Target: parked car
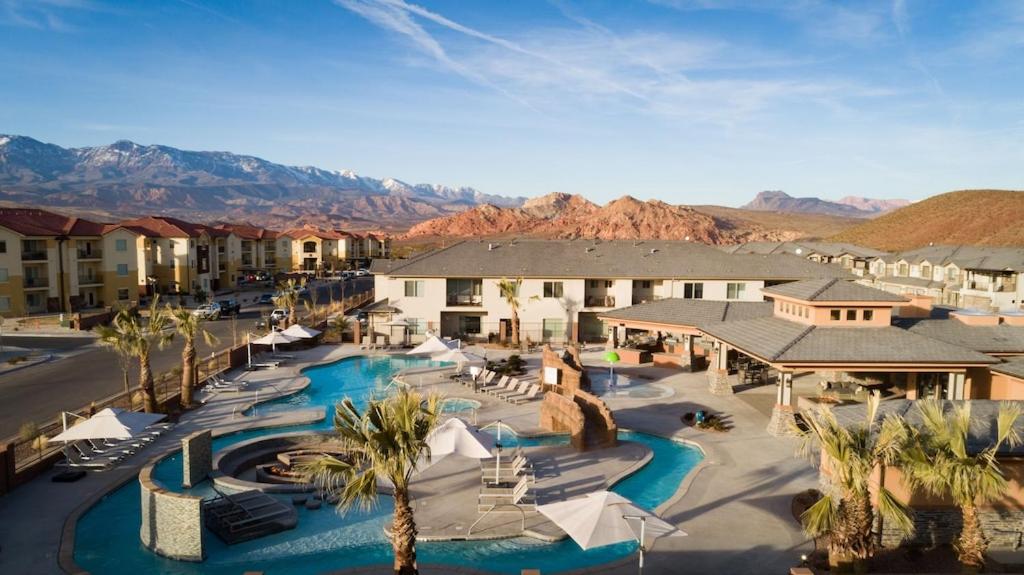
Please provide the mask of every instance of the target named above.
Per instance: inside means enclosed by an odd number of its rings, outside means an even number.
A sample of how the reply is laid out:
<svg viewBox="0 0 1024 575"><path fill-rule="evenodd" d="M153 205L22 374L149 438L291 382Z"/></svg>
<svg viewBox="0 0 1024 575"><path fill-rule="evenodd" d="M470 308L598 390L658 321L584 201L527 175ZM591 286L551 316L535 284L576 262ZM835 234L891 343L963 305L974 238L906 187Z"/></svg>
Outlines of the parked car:
<svg viewBox="0 0 1024 575"><path fill-rule="evenodd" d="M355 272L350 270L346 270L342 272L342 278L346 280L351 279L355 276Z"/></svg>
<svg viewBox="0 0 1024 575"><path fill-rule="evenodd" d="M273 305L274 294L265 293L260 296L258 301L258 305Z"/></svg>
<svg viewBox="0 0 1024 575"><path fill-rule="evenodd" d="M220 300L216 302L220 307L222 315L231 316L240 313L241 305L236 299L226 299L224 300Z"/></svg>
<svg viewBox="0 0 1024 575"><path fill-rule="evenodd" d="M280 323L290 316L288 310L282 308L278 308L273 310L270 316L270 323L273 325Z"/></svg>
<svg viewBox="0 0 1024 575"><path fill-rule="evenodd" d="M357 277L361 277L368 276L370 271L364 268L356 271L356 275Z"/></svg>
<svg viewBox="0 0 1024 575"><path fill-rule="evenodd" d="M197 309L193 310L192 314L205 320L217 320L221 315L221 309L219 303L211 303L199 306Z"/></svg>

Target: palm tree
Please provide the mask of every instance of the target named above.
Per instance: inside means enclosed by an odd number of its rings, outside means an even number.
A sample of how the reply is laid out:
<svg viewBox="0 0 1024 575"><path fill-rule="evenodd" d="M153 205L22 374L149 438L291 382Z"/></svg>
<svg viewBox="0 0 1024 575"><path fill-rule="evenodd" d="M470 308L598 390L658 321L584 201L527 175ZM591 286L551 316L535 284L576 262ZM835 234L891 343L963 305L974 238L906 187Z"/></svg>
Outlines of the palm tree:
<svg viewBox="0 0 1024 575"><path fill-rule="evenodd" d="M911 485L922 488L933 496L949 496L962 512L962 528L955 545L960 562L968 572L978 572L984 565L988 542L979 519L979 506L993 502L1006 494L1008 483L996 459L997 452L1005 446L1013 447L1020 444L1021 439L1014 426L1022 412L1019 405L1008 403L1000 404L996 422L996 437L994 443L979 451L971 450L967 446L971 414L970 403L954 405L951 412L944 412L943 403L936 400L921 400L916 403L923 422L913 447L907 451L908 467L907 479Z"/></svg>
<svg viewBox="0 0 1024 575"><path fill-rule="evenodd" d="M434 393L425 399L417 392L402 389L395 394L383 399L371 400L364 411L360 411L348 397L338 403L335 410L334 425L339 440L347 448L348 458L326 456L311 465L307 471L313 481L324 490L339 497L339 509L346 510L354 507L369 508L376 504L378 480L385 480L391 484L394 503L391 536L394 557L393 570L396 575L417 575L415 542L417 530L410 501L409 485L418 462L429 455L428 436L438 423L440 398Z"/></svg>
<svg viewBox="0 0 1024 575"><path fill-rule="evenodd" d="M338 313L335 317L330 320L328 326L329 330L338 334L339 344L343 342L343 338L344 332L348 330L350 326L350 320L342 313Z"/></svg>
<svg viewBox="0 0 1024 575"><path fill-rule="evenodd" d="M280 295L273 298L276 307L287 309L289 313L288 317L285 321L284 327L288 327L290 324L295 322L295 311L298 301L298 290L301 285L295 278L289 278L288 280L279 284L278 289Z"/></svg>
<svg viewBox="0 0 1024 575"><path fill-rule="evenodd" d="M150 305L148 321L144 326L136 320L131 329L130 343L131 355L138 358L140 368L139 383L143 398L144 411L150 413L155 412L157 408L153 377L150 362L150 355L153 348L162 349L173 340L174 332L168 330L172 321L168 308L159 305L159 295L156 295Z"/></svg>
<svg viewBox="0 0 1024 575"><path fill-rule="evenodd" d="M133 356L133 346L132 341L137 328L138 320L134 313L128 309L121 309L114 316L111 322L106 325L97 326L94 330L98 336L100 344L109 348L117 354L122 371L125 394L129 403L129 409L133 408L130 389L129 374L130 362Z"/></svg>
<svg viewBox="0 0 1024 575"><path fill-rule="evenodd" d="M181 397L181 406L186 409L192 405L193 392L196 384L196 340L201 337L208 345L215 345L219 340L202 326L204 319L184 307L166 308L173 319L175 332L183 338L184 342L182 350Z"/></svg>
<svg viewBox="0 0 1024 575"><path fill-rule="evenodd" d="M876 511L896 529L908 533L914 529L908 508L897 500L891 492L872 478L873 473L880 467L897 465L909 433L902 422L893 417L877 422L879 396L874 394L868 398L866 419L862 425L848 426L841 425L827 405L806 416L806 429L796 429L802 443L800 450L805 455L821 454L819 460L830 480L830 492L804 512L801 518L806 532L813 537L829 536L829 564L842 569L870 558L876 549L872 531ZM872 505L872 491L877 491L877 511Z"/></svg>
<svg viewBox="0 0 1024 575"><path fill-rule="evenodd" d="M511 334L512 344L515 348L520 346L519 319L519 311L520 307L519 296L519 291L523 280L521 277L514 280L510 280L503 278L498 282L498 286L501 297L505 299L511 310Z"/></svg>

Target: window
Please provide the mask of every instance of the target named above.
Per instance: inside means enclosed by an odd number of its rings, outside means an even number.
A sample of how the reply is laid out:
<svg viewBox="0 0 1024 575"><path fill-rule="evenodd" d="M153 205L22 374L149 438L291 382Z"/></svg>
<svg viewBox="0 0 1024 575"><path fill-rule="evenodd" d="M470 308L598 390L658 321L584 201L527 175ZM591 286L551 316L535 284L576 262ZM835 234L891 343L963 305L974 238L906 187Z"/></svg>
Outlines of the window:
<svg viewBox="0 0 1024 575"><path fill-rule="evenodd" d="M0 253L7 253L7 250L6 241L0 241Z"/></svg>
<svg viewBox="0 0 1024 575"><path fill-rule="evenodd" d="M128 264L117 264L117 275L123 277L128 275L129 271Z"/></svg>
<svg viewBox="0 0 1024 575"><path fill-rule="evenodd" d="M684 299L703 299L703 283L699 282L693 283L684 283L683 295Z"/></svg>
<svg viewBox="0 0 1024 575"><path fill-rule="evenodd" d="M405 318L405 320L409 325L408 329L410 335L421 335L425 334L426 328L425 322L419 318Z"/></svg>
<svg viewBox="0 0 1024 575"><path fill-rule="evenodd" d="M316 242L312 241L307 241L303 243L303 251L306 253L314 253L317 251L317 247Z"/></svg>
<svg viewBox="0 0 1024 575"><path fill-rule="evenodd" d="M420 280L406 280L404 283L404 292L406 297L423 297L424 293L424 281Z"/></svg>
<svg viewBox="0 0 1024 575"><path fill-rule="evenodd" d="M448 279L446 283L447 293L447 305L452 306L482 306L482 280L478 279Z"/></svg>
<svg viewBox="0 0 1024 575"><path fill-rule="evenodd" d="M5 283L9 281L8 269L6 268L0 268L0 283Z"/></svg>
<svg viewBox="0 0 1024 575"><path fill-rule="evenodd" d="M745 283L740 282L738 283L733 283L731 282L727 284L727 299L740 299L743 297L745 289Z"/></svg>
<svg viewBox="0 0 1024 575"><path fill-rule="evenodd" d="M120 301L125 301L129 299L130 295L129 289L125 288L121 288L117 290L117 299Z"/></svg>
<svg viewBox="0 0 1024 575"><path fill-rule="evenodd" d="M8 296L0 296L0 312L10 311L11 307L11 298Z"/></svg>
<svg viewBox="0 0 1024 575"><path fill-rule="evenodd" d="M857 315L857 310L853 309L850 309L846 311L846 320L849 321L856 321Z"/></svg>
<svg viewBox="0 0 1024 575"><path fill-rule="evenodd" d="M459 316L459 332L465 334L481 334L481 316Z"/></svg>
<svg viewBox="0 0 1024 575"><path fill-rule="evenodd" d="M542 320L542 337L544 341L561 341L565 336L565 323L563 319L559 318L547 318Z"/></svg>
<svg viewBox="0 0 1024 575"><path fill-rule="evenodd" d="M645 289L651 289L651 280L634 280L634 288Z"/></svg>
<svg viewBox="0 0 1024 575"><path fill-rule="evenodd" d="M563 282L543 282L543 298L558 298L563 297Z"/></svg>
<svg viewBox="0 0 1024 575"><path fill-rule="evenodd" d="M839 321L841 318L841 310L836 309L832 309L831 311L830 309L830 319L833 321Z"/></svg>
<svg viewBox="0 0 1024 575"><path fill-rule="evenodd" d="M115 239L115 250L119 252L127 252L127 239Z"/></svg>
<svg viewBox="0 0 1024 575"><path fill-rule="evenodd" d="M926 279L932 279L932 270L931 266L927 265L923 265L921 268L921 276Z"/></svg>
<svg viewBox="0 0 1024 575"><path fill-rule="evenodd" d="M898 275L905 277L909 275L909 265L905 263L899 263L898 266Z"/></svg>
<svg viewBox="0 0 1024 575"><path fill-rule="evenodd" d="M175 268L176 266L176 258L172 255L168 260L168 267L171 268Z"/></svg>
<svg viewBox="0 0 1024 575"><path fill-rule="evenodd" d="M873 310L863 310L863 312L862 316L864 321L872 321L873 319Z"/></svg>

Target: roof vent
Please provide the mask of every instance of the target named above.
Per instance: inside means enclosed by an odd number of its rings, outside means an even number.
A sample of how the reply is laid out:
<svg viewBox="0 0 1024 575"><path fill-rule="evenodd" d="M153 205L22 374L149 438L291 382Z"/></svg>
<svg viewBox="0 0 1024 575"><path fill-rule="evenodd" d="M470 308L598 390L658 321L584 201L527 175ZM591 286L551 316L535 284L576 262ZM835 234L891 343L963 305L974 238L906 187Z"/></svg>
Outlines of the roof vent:
<svg viewBox="0 0 1024 575"><path fill-rule="evenodd" d="M656 254L658 251L658 249L656 248L652 248L650 251L651 254Z"/></svg>
<svg viewBox="0 0 1024 575"><path fill-rule="evenodd" d="M593 247L586 247L585 250L585 252L589 253L595 250L594 249Z"/></svg>
<svg viewBox="0 0 1024 575"><path fill-rule="evenodd" d="M493 243L488 243L488 251L492 251L495 249L496 245Z"/></svg>

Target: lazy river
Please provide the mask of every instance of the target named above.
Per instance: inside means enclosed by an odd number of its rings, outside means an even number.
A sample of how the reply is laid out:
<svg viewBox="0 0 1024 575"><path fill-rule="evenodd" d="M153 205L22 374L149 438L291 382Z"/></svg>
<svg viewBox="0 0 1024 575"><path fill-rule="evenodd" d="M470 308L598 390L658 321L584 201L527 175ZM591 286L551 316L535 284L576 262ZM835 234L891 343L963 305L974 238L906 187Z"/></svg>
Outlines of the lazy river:
<svg viewBox="0 0 1024 575"><path fill-rule="evenodd" d="M81 517L76 528L75 560L81 567L95 574L122 575L144 573L192 575L234 575L254 568L275 575L313 575L339 569L391 563L391 546L382 533L392 511L391 499L383 496L374 511L354 511L341 515L329 509L313 510L299 509L299 525L295 529L228 547L210 532L203 535L208 558L202 563L179 562L161 557L144 548L139 540L140 488L134 480L110 493ZM526 537L485 541L422 542L416 546L420 565L435 564L466 566L501 574L518 574L522 568L536 568L545 573L556 573L610 562L635 552L636 543L625 543L584 551L569 539L551 544ZM259 406L259 414L274 410L321 406L328 408L326 421L311 425L248 431L214 439L214 450L251 438L292 431L330 429L334 403L346 395L361 403L375 393L384 393L396 370L431 365L423 360L389 356L369 357L360 356L306 369L311 385L302 393ZM675 494L681 482L703 457L698 449L672 440L639 432L620 432L619 439L641 443L652 449L653 459L637 472L616 484L612 490L652 510ZM176 490L181 481L181 456L179 452L163 459L156 467L154 477L167 488ZM528 438L502 433L503 445L532 445L567 441L560 437ZM200 496L213 493L207 482L187 492Z"/></svg>

